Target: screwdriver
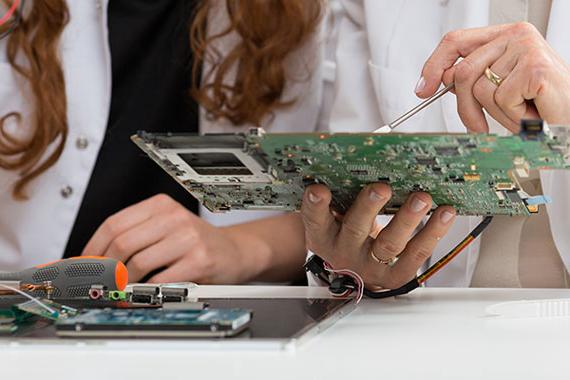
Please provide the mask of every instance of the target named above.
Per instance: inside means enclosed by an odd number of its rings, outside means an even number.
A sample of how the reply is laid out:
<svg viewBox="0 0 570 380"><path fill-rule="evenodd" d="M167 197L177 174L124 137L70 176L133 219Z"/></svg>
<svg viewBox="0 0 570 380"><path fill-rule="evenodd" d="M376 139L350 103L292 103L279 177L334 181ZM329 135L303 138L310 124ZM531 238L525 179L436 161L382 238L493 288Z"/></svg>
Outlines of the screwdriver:
<svg viewBox="0 0 570 380"><path fill-rule="evenodd" d="M20 271L11 273L0 273L0 281L19 281L23 283L41 285L49 282L53 287L52 298L68 299L88 297L89 291L92 285L101 285L106 286L108 290L124 290L128 281L128 270L122 262L108 257L92 256L79 257L59 260Z"/></svg>
<svg viewBox="0 0 570 380"><path fill-rule="evenodd" d="M440 90L430 97L426 99L422 102L396 119L390 123L383 126L373 131L373 133L386 133L390 132L398 126L434 102L448 92L454 87L454 83L452 82Z"/></svg>

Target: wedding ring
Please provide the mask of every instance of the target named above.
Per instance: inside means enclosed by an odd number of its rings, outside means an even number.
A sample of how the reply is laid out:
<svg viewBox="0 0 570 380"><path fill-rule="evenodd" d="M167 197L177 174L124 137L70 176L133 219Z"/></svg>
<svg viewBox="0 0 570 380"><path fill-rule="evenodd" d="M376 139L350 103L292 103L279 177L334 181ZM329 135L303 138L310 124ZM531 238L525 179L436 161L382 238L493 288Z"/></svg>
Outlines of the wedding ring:
<svg viewBox="0 0 570 380"><path fill-rule="evenodd" d="M398 260L398 257L393 257L386 259L380 258L379 259L371 249L369 252L369 253L371 257L375 262L386 265L391 266Z"/></svg>
<svg viewBox="0 0 570 380"><path fill-rule="evenodd" d="M489 68L490 67L487 67L484 73L487 79L492 83L498 87L502 83L503 79Z"/></svg>

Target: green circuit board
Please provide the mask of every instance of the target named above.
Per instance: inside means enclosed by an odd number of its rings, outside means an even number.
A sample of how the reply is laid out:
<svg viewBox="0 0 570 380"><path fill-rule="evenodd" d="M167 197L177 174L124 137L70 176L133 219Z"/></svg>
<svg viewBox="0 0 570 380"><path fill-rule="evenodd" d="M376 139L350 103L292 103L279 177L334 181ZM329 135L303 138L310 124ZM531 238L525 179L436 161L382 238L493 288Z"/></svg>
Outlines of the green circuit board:
<svg viewBox="0 0 570 380"><path fill-rule="evenodd" d="M189 135L155 135L143 133L133 137L134 141L205 206L212 211L273 209L278 210L299 210L305 186L321 182L329 187L333 195L333 208L342 213L348 209L364 185L382 181L392 187L393 196L382 212L388 214L395 213L411 192L424 191L430 193L433 199L433 209L439 205L453 205L460 215L528 215L538 211L538 205L549 202L548 197L524 192L519 183L535 169L569 169L568 158L567 127L550 128L548 133L542 132L542 125L533 124L523 129L520 135L502 137L486 134L272 134L255 129L250 134L193 136Z"/></svg>
<svg viewBox="0 0 570 380"><path fill-rule="evenodd" d="M56 324L57 334L61 336L106 336L119 337L123 336L136 337L189 337L228 336L237 334L249 326L252 318L252 311L243 309L219 309L215 308L170 310L141 308L137 309L106 309L88 309L77 315L64 319L57 319Z"/></svg>

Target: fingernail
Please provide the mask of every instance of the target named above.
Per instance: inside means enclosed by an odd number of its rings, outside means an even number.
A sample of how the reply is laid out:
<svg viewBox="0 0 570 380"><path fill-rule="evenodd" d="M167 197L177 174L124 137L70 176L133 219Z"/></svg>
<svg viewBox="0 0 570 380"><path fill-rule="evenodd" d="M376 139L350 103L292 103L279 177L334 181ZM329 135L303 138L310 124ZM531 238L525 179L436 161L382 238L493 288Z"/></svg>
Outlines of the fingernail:
<svg viewBox="0 0 570 380"><path fill-rule="evenodd" d="M380 201L384 199L384 196L374 191L370 191L369 196L370 200L371 200L375 202Z"/></svg>
<svg viewBox="0 0 570 380"><path fill-rule="evenodd" d="M442 222L445 224L449 223L453 218L456 215L453 213L448 211L444 211L441 215L440 217Z"/></svg>
<svg viewBox="0 0 570 380"><path fill-rule="evenodd" d="M426 82L423 76L421 76L416 85L415 90L416 93L420 93L425 88Z"/></svg>
<svg viewBox="0 0 570 380"><path fill-rule="evenodd" d="M321 199L321 198L314 194L310 192L309 191L308 197L310 202L315 204L319 202Z"/></svg>
<svg viewBox="0 0 570 380"><path fill-rule="evenodd" d="M412 202L411 207L413 212L419 212L425 209L427 205L427 203L420 199L416 196Z"/></svg>

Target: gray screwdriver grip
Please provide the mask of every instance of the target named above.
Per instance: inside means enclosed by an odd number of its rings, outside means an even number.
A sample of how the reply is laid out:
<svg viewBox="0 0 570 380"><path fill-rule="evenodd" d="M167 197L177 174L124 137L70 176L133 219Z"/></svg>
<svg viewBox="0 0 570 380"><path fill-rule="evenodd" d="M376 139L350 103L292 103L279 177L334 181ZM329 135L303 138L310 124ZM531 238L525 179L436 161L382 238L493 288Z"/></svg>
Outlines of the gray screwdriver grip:
<svg viewBox="0 0 570 380"><path fill-rule="evenodd" d="M7 273L0 273L0 280L6 280L21 281L22 283L39 284L49 281L55 289L52 295L53 298L68 299L88 297L89 290L92 285L101 285L105 286L110 290L122 290L126 284L127 280L126 267L120 262L114 259L109 258L87 257L80 257L78 258L65 259L52 263L27 269L19 272ZM45 292L36 292L35 296L45 296Z"/></svg>

